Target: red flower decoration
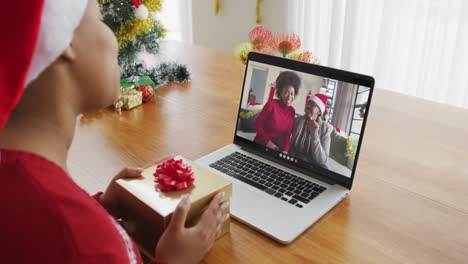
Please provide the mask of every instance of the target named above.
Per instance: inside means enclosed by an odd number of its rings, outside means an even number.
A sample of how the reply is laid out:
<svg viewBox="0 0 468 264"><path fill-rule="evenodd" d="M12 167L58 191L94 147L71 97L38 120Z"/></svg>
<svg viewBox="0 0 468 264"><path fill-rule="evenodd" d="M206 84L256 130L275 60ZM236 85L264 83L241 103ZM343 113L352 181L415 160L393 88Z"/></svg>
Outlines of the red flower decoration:
<svg viewBox="0 0 468 264"><path fill-rule="evenodd" d="M316 64L320 64L320 62L319 58L315 56L311 56L310 59L309 63Z"/></svg>
<svg viewBox="0 0 468 264"><path fill-rule="evenodd" d="M309 63L311 59L312 54L310 53L312 52L307 51L302 53L301 53L298 58L299 62L300 61Z"/></svg>
<svg viewBox="0 0 468 264"><path fill-rule="evenodd" d="M257 26L249 32L249 40L253 47L253 50L258 51L259 51L268 46L268 45L271 40L272 36L272 32L269 30L261 26Z"/></svg>
<svg viewBox="0 0 468 264"><path fill-rule="evenodd" d="M194 174L191 167L185 164L184 164L182 160L176 160L172 158L158 165L156 170L154 174L155 178L155 182L159 183L159 188L162 192L175 191L173 190L179 191L187 188L189 184L194 181Z"/></svg>
<svg viewBox="0 0 468 264"><path fill-rule="evenodd" d="M260 53L266 54L269 55L276 55L274 56L278 55L278 52L273 48L269 46L267 46L266 44L262 46L255 50L256 51Z"/></svg>
<svg viewBox="0 0 468 264"><path fill-rule="evenodd" d="M296 50L300 48L301 46L301 41L298 35L297 35L293 33L279 33L275 34L271 41L270 45L276 50L284 56L282 57L284 57L291 52Z"/></svg>

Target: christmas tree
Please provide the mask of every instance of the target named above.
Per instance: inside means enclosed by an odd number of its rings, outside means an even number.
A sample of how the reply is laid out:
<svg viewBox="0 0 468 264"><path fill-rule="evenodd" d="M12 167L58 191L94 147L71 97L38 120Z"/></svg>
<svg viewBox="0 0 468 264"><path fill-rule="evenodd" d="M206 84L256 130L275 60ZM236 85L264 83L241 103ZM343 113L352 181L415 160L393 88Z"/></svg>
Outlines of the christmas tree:
<svg viewBox="0 0 468 264"><path fill-rule="evenodd" d="M111 29L114 33L117 39L119 47L119 54L118 59L122 72L122 78L125 79L141 76L149 76L154 82L156 87L164 84L169 81L184 82L190 80L190 73L186 66L174 63L164 63L157 67L152 69L148 69L142 64L137 62L137 57L140 52L146 52L152 54L158 53L160 42L165 36L166 30L156 17L156 15L161 9L162 0L99 0L104 21Z"/></svg>

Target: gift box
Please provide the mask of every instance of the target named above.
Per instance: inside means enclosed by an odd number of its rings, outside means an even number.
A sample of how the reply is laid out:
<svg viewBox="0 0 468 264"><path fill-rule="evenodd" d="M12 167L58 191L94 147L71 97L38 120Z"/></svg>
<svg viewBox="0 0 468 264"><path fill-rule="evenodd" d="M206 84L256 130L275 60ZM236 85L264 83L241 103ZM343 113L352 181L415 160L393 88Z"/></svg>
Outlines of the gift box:
<svg viewBox="0 0 468 264"><path fill-rule="evenodd" d="M119 97L117 101L114 106L118 111L122 108L129 110L143 103L143 95L141 91L137 91L132 87L128 87L124 88L121 88L121 92Z"/></svg>
<svg viewBox="0 0 468 264"><path fill-rule="evenodd" d="M223 201L227 201L231 198L232 189L231 182L180 156L173 158L177 160L181 159L186 164L191 166L195 179L187 188L179 191L173 191L163 192L157 182L156 184L154 175L157 165L144 170L143 177L135 179L121 179L117 181L117 188L120 205L123 226L138 245L142 253L151 260L154 256L154 249L160 237L169 224L172 214L179 203L186 195L190 195L191 205L185 226L188 227L195 225L198 219L217 192L224 192L225 194ZM230 229L230 218L223 224L220 234L218 238L228 233ZM229 213L229 206L226 212Z"/></svg>
<svg viewBox="0 0 468 264"><path fill-rule="evenodd" d="M130 87L134 88L135 87L139 87L146 84L150 85L154 90L156 85L153 80L148 76L132 76L132 77L122 80L121 79L120 86L121 88L125 88Z"/></svg>

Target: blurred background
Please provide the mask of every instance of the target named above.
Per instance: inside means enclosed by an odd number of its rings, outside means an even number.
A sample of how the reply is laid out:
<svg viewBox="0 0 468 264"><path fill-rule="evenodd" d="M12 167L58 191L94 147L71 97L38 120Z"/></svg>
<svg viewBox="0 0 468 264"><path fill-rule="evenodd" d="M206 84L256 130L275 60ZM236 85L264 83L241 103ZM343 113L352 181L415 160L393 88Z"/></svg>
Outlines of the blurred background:
<svg viewBox="0 0 468 264"><path fill-rule="evenodd" d="M248 40L248 34L256 25L261 25L274 32L293 32L301 38L303 49L309 51L320 60L320 64L371 75L376 78L376 87L459 107L468 108L468 16L468 0L462 0L293 0L289 1L277 0L264 0L260 1L248 0L164 0L159 18L167 30L166 39L187 42L232 53L239 44Z"/></svg>

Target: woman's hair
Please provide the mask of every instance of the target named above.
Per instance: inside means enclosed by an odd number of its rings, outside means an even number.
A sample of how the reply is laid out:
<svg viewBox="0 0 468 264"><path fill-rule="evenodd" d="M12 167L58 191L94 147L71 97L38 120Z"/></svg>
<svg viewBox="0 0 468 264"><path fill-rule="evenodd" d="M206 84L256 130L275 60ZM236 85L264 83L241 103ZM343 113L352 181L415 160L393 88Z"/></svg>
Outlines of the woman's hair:
<svg viewBox="0 0 468 264"><path fill-rule="evenodd" d="M301 84L301 80L299 76L294 72L288 71L284 71L279 74L276 80L276 95L279 99L283 90L283 89L289 86L293 86L295 93L295 95L297 95Z"/></svg>

